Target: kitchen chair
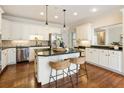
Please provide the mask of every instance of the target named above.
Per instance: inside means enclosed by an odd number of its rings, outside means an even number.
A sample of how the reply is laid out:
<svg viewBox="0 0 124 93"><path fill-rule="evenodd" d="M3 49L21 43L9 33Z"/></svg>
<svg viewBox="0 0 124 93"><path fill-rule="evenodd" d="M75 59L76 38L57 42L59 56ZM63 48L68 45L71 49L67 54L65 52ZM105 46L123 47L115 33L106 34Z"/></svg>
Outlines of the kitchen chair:
<svg viewBox="0 0 124 93"><path fill-rule="evenodd" d="M70 62L71 64L75 64L76 66L76 68L74 69L70 69L71 72L75 74L76 73L77 84L78 86L79 78L80 77L86 75L88 80L88 75L86 65L85 57L79 57L77 58L70 58ZM86 73L82 74L80 73L81 69L82 70Z"/></svg>
<svg viewBox="0 0 124 93"><path fill-rule="evenodd" d="M64 74L65 74L70 77L70 82L72 83L72 87L73 87L73 83L72 76L71 76L69 68L70 64L70 60L62 60L64 61L60 61L52 62L54 61L49 62L49 64L51 68L51 70L49 80L49 85L50 87L51 80L52 78L55 82L56 80L56 89L58 86L57 78L58 79L57 77L61 75L63 75L63 82L65 82L64 79ZM53 70L57 71L56 72L55 75L53 75ZM58 72L60 69L62 72L60 75ZM64 70L67 69L67 71Z"/></svg>

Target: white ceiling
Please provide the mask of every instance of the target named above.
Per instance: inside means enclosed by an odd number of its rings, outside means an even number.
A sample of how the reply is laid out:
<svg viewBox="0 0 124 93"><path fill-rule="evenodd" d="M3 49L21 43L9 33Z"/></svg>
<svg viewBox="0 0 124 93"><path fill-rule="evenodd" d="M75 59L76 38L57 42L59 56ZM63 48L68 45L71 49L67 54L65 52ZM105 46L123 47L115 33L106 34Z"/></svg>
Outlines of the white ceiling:
<svg viewBox="0 0 124 93"><path fill-rule="evenodd" d="M124 7L124 6L114 5L54 5L56 6L52 5L53 6L49 5L48 8L48 16L49 14L48 18L49 22L62 24L63 22L63 14L62 9L66 9L67 10L66 15L66 23L69 24L75 24L79 22L80 21L86 20L93 17L93 18L102 15L115 12L120 13L120 9ZM5 12L5 15L8 15L20 17L32 19L41 21L45 21L45 15L43 16L40 15L40 12L45 12L45 6L41 5L3 5L2 7ZM93 8L97 8L98 10L98 12L94 13L89 10ZM76 17L75 15L74 17L73 12L77 12L78 14ZM59 18L58 19L54 19L54 17L56 14Z"/></svg>

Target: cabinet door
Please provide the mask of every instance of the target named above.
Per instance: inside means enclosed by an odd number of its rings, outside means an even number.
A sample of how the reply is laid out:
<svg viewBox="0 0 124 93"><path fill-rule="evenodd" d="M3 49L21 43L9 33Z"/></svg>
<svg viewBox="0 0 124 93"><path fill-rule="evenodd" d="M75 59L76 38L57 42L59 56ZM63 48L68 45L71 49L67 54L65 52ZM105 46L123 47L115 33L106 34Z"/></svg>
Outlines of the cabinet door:
<svg viewBox="0 0 124 93"><path fill-rule="evenodd" d="M1 60L2 70L7 66L8 62L8 57L7 53L8 55L8 50L6 49L4 50L2 50L2 56Z"/></svg>
<svg viewBox="0 0 124 93"><path fill-rule="evenodd" d="M3 19L2 28L2 40L7 40L11 39L12 33L11 25L10 21L4 20ZM11 30L11 34L10 32Z"/></svg>
<svg viewBox="0 0 124 93"><path fill-rule="evenodd" d="M92 39L91 40L92 36L92 28L91 24L85 24L81 25L77 27L76 28L77 40L81 39L82 40L87 40L91 41Z"/></svg>
<svg viewBox="0 0 124 93"><path fill-rule="evenodd" d="M5 54L4 50L2 50L2 54L1 61L2 71L5 67Z"/></svg>
<svg viewBox="0 0 124 93"><path fill-rule="evenodd" d="M86 48L86 61L91 63L92 59L91 61L92 57L91 59L92 55L92 50L90 48Z"/></svg>
<svg viewBox="0 0 124 93"><path fill-rule="evenodd" d="M31 62L35 60L35 53L34 48L29 48L29 61Z"/></svg>
<svg viewBox="0 0 124 93"><path fill-rule="evenodd" d="M98 64L99 62L99 50L97 49L92 49L92 52L91 59L93 63Z"/></svg>
<svg viewBox="0 0 124 93"><path fill-rule="evenodd" d="M122 52L118 51L109 51L109 67L114 70L121 71L121 60L122 62L121 58L122 60L121 54L122 56Z"/></svg>
<svg viewBox="0 0 124 93"><path fill-rule="evenodd" d="M102 66L108 67L109 63L109 58L108 54L109 56L109 51L107 50L100 50L99 57L99 64Z"/></svg>
<svg viewBox="0 0 124 93"><path fill-rule="evenodd" d="M8 62L9 66L11 64L16 64L16 48L11 48L9 49L8 50Z"/></svg>

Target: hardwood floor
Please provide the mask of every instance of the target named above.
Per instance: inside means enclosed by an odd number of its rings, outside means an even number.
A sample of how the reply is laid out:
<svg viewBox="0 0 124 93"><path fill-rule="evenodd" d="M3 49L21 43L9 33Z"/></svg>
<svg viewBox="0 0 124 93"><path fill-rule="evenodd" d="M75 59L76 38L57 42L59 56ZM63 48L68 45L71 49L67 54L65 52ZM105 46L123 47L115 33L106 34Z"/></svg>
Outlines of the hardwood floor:
<svg viewBox="0 0 124 93"><path fill-rule="evenodd" d="M28 64L30 63L21 63L23 64L11 65L13 66L8 66L7 70L0 76L0 88L36 88L40 87L37 83L34 76L34 64L32 63ZM123 88L124 86L124 76L118 74L101 68L88 64L87 66L89 78L87 81L87 78L84 76L80 78L79 86L74 85L75 87L84 88ZM66 84L68 85L62 86L63 87L71 87L71 83ZM76 80L74 79L73 79L74 81Z"/></svg>
<svg viewBox="0 0 124 93"><path fill-rule="evenodd" d="M32 63L28 64L30 63L20 63L20 64L9 66L8 66L6 71L0 76L0 87L11 88L17 88L15 87L20 88L30 88L39 87L37 84L37 83L34 76L34 64Z"/></svg>

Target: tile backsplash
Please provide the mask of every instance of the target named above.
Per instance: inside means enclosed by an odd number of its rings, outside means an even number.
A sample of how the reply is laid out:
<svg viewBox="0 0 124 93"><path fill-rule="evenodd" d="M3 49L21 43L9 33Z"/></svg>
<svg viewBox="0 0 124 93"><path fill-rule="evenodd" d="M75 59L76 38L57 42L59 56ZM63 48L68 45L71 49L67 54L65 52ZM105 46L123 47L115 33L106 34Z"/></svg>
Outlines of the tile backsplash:
<svg viewBox="0 0 124 93"><path fill-rule="evenodd" d="M2 40L2 47L12 47L25 46L49 46L49 41L45 41L41 40L37 41L33 40Z"/></svg>

